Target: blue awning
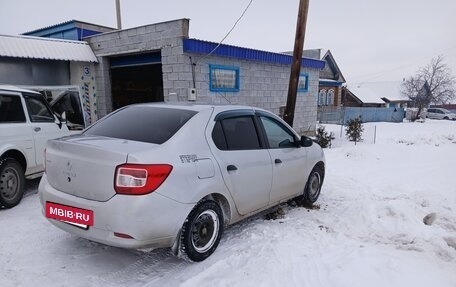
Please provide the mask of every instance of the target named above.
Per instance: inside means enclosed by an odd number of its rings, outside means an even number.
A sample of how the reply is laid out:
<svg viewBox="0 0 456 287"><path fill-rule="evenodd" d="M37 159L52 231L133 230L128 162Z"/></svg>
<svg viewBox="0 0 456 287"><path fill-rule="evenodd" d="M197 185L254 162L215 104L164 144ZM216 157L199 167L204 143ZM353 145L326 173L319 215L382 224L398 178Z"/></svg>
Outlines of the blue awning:
<svg viewBox="0 0 456 287"><path fill-rule="evenodd" d="M211 54L222 57L228 57L242 59L252 61L258 61L278 64L291 65L293 56L289 55L246 48L222 44ZM211 42L194 39L183 39L184 52L202 54L208 54L214 50L217 47L218 43ZM321 69L325 68L325 61L308 58L302 58L302 66L310 68Z"/></svg>

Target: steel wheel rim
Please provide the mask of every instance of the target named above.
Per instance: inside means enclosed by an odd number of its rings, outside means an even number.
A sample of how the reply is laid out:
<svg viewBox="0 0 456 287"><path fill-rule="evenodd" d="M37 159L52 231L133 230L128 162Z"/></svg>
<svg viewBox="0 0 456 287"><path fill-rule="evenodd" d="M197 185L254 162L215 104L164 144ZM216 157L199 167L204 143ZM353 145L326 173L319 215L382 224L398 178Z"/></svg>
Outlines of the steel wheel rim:
<svg viewBox="0 0 456 287"><path fill-rule="evenodd" d="M9 168L4 169L1 175L0 176L0 191L2 195L5 199L10 200L14 199L17 195L20 187L19 176L18 172L15 169L7 167Z"/></svg>
<svg viewBox="0 0 456 287"><path fill-rule="evenodd" d="M321 180L318 172L314 172L309 183L309 194L312 198L316 196L319 193Z"/></svg>
<svg viewBox="0 0 456 287"><path fill-rule="evenodd" d="M206 210L199 215L196 219L192 225L191 234L191 238L192 244L195 250L200 253L203 253L209 250L214 244L216 240L219 230L219 220L218 216L216 212L212 210Z"/></svg>

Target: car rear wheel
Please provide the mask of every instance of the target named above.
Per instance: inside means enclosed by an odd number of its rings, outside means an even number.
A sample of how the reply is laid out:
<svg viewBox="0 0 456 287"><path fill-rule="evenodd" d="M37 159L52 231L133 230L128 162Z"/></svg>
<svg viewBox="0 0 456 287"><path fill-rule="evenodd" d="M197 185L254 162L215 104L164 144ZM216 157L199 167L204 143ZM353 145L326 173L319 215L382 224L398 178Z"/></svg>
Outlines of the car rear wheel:
<svg viewBox="0 0 456 287"><path fill-rule="evenodd" d="M25 179L23 170L21 165L14 159L10 158L0 160L0 205L1 205L7 208L11 208L17 205L21 200L23 196L25 183Z"/></svg>
<svg viewBox="0 0 456 287"><path fill-rule="evenodd" d="M309 176L306 187L303 197L303 202L305 205L312 206L317 200L320 194L322 183L323 185L324 174L323 169L318 165L316 165L313 169Z"/></svg>
<svg viewBox="0 0 456 287"><path fill-rule="evenodd" d="M198 262L204 260L214 252L218 245L223 232L223 215L221 210L217 203L210 200L200 202L196 205L187 218L183 226L180 239L181 243L181 251L183 251L190 260Z"/></svg>

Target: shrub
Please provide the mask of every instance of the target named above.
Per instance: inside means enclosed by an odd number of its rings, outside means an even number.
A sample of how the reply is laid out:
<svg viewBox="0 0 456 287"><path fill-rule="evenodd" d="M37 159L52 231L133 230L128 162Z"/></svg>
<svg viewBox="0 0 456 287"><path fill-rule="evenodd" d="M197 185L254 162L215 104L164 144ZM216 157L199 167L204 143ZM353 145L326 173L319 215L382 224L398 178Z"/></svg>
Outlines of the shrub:
<svg viewBox="0 0 456 287"><path fill-rule="evenodd" d="M364 130L361 118L355 118L347 121L346 135L350 141L354 141L356 145L356 142L362 141L362 134Z"/></svg>
<svg viewBox="0 0 456 287"><path fill-rule="evenodd" d="M323 148L331 147L331 142L334 138L335 140L334 134L333 132L327 133L329 132L325 131L325 126L321 125L319 125L316 132L316 142Z"/></svg>

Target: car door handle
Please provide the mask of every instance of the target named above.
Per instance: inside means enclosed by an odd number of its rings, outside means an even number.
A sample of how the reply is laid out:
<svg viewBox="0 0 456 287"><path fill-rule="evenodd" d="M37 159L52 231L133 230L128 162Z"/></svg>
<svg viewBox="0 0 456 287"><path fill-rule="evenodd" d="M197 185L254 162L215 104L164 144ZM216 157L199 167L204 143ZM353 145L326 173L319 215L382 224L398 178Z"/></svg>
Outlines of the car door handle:
<svg viewBox="0 0 456 287"><path fill-rule="evenodd" d="M280 159L275 159L274 163L275 161L275 164L283 163L282 162Z"/></svg>
<svg viewBox="0 0 456 287"><path fill-rule="evenodd" d="M40 127L36 127L35 126L34 131L37 132L41 131L41 128Z"/></svg>
<svg viewBox="0 0 456 287"><path fill-rule="evenodd" d="M227 171L236 171L237 169L238 168L234 165L228 165L227 167Z"/></svg>

